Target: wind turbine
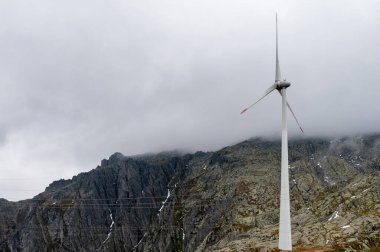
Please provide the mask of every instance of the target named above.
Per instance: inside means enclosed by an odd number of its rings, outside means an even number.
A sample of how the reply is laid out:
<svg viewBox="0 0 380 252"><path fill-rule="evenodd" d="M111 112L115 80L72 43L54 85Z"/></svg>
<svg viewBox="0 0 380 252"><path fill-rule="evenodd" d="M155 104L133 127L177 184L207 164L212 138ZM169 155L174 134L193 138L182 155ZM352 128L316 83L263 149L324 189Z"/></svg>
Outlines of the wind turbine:
<svg viewBox="0 0 380 252"><path fill-rule="evenodd" d="M296 121L302 133L304 132L298 121L292 109L287 101L286 96L286 90L291 84L284 79L281 79L280 67L279 63L278 50L277 13L276 15L276 62L275 81L273 85L268 89L262 97L252 104L241 111L241 115L264 98L270 93L275 90L278 90L282 97L282 136L281 159L281 181L280 204L280 211L279 234L279 241L278 248L284 250L292 250L291 228L290 211L289 181L288 160L288 147L287 124L287 118L286 113L288 108Z"/></svg>

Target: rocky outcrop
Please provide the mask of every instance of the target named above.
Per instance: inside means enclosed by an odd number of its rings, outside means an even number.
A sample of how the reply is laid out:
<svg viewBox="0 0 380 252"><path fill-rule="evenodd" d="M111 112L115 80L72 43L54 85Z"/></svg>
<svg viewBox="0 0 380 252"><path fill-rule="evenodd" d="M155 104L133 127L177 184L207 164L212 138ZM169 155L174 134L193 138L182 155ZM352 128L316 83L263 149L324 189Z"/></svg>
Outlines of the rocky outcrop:
<svg viewBox="0 0 380 252"><path fill-rule="evenodd" d="M158 210L162 204L162 195L167 194L167 189L176 179L177 170L181 169L183 164L180 158L167 156L158 156L143 158L129 158L116 153L108 161L103 161L101 166L87 173L82 173L70 180L62 180L54 182L46 188L45 192L29 200L12 203L2 200L0 212L2 222L0 234L1 240L0 247L2 251L120 251L127 250L136 245L143 234L157 217Z"/></svg>
<svg viewBox="0 0 380 252"><path fill-rule="evenodd" d="M280 158L280 142L275 142L253 139L208 155L200 159L193 160L188 164L192 172L177 186L172 198L172 205L165 209L163 217L156 221L153 227L138 247L138 251L277 251L279 210ZM368 250L372 248L380 248L380 180L379 173L374 164L380 155L379 135L338 139L310 139L294 140L290 142L290 176L293 240L295 250L304 251Z"/></svg>
<svg viewBox="0 0 380 252"><path fill-rule="evenodd" d="M0 200L0 251L276 251L278 235L280 166L280 142L255 138L211 153L198 152L194 154L166 153L129 157L116 153L107 160L102 160L100 166L89 172L80 174L69 180L56 181L49 185L44 192L29 200L14 202ZM366 251L380 247L380 134L358 137L348 137L334 140L321 138L292 140L289 144L289 160L293 241L296 251L326 250Z"/></svg>

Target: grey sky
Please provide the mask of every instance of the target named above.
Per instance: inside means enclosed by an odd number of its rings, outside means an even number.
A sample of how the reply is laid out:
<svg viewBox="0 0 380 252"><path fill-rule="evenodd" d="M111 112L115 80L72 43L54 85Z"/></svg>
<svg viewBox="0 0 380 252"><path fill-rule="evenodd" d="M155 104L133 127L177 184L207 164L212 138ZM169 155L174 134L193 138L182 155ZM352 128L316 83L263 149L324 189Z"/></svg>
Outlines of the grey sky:
<svg viewBox="0 0 380 252"><path fill-rule="evenodd" d="M243 1L204 0L200 1L166 0L157 1L87 0L78 1L25 0L0 2L0 172L0 197L16 200L33 196L42 191L51 181L61 178L70 178L77 173L94 168L100 160L118 151L128 155L174 149L197 150L212 150L255 136L280 136L280 95L273 93L242 117L239 113L241 109L259 97L274 82L275 12L279 12L280 59L282 74L293 84L288 90L289 101L304 127L306 136L324 134L330 135L379 131L380 55L379 44L380 2L376 0L354 1L345 0ZM289 120L290 135L299 135L294 120Z"/></svg>

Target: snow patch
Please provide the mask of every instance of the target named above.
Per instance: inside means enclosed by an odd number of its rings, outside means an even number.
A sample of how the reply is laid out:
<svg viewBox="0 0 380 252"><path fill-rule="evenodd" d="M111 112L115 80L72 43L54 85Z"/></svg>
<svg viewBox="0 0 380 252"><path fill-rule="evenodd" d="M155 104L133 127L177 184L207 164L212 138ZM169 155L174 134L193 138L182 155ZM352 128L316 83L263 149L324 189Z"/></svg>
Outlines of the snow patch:
<svg viewBox="0 0 380 252"><path fill-rule="evenodd" d="M333 180L332 182L328 176L325 176L324 179L324 181L330 184L331 185L335 185L336 184Z"/></svg>
<svg viewBox="0 0 380 252"><path fill-rule="evenodd" d="M142 241L145 237L146 235L146 231L143 236L139 241L132 249L132 252L134 250L140 245Z"/></svg>
<svg viewBox="0 0 380 252"><path fill-rule="evenodd" d="M330 221L339 217L340 217L339 214L338 210L337 212L336 210L328 220L329 221Z"/></svg>
<svg viewBox="0 0 380 252"><path fill-rule="evenodd" d="M160 209L158 210L159 212L157 215L159 216L165 205L169 198L171 194L170 190L168 188L168 193L166 198L162 203L162 205Z"/></svg>
<svg viewBox="0 0 380 252"><path fill-rule="evenodd" d="M111 211L109 208L109 213L111 214L109 214L111 221L111 225L109 227L109 232L106 239L104 240L102 244L105 244L109 239L111 235L113 230L114 222L113 216Z"/></svg>

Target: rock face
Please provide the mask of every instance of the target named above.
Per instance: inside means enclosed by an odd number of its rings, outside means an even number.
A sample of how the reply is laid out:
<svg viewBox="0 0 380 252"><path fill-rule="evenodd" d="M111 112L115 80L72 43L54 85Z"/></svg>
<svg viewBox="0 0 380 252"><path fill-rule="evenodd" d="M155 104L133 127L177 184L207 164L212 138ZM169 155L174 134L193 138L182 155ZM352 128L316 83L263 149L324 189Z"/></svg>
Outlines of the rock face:
<svg viewBox="0 0 380 252"><path fill-rule="evenodd" d="M102 160L101 165L92 171L80 174L72 179L56 181L49 185L44 192L29 200L14 202L0 200L0 251L227 251L277 251L279 211L280 155L280 142L257 139L252 139L216 152L190 154L166 153L133 157L126 157L117 152L107 160ZM350 137L332 140L320 138L296 140L289 141L289 159L293 243L296 251L359 251L378 251L380 247L380 135L368 135L360 137Z"/></svg>

